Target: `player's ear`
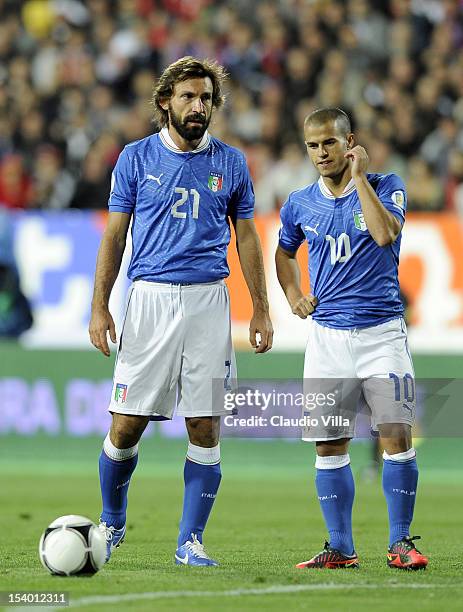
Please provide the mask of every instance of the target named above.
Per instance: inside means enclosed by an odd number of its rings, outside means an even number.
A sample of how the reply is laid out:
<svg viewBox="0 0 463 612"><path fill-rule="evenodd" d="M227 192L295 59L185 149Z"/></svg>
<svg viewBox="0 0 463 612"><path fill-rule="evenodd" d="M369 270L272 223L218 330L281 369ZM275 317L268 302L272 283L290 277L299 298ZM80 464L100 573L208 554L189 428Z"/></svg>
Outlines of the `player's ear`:
<svg viewBox="0 0 463 612"><path fill-rule="evenodd" d="M159 100L159 105L160 105L162 109L167 111L169 107L169 98L164 98Z"/></svg>
<svg viewBox="0 0 463 612"><path fill-rule="evenodd" d="M349 133L346 138L347 144L347 148L349 149L353 148L355 144L354 139L354 135L353 133Z"/></svg>

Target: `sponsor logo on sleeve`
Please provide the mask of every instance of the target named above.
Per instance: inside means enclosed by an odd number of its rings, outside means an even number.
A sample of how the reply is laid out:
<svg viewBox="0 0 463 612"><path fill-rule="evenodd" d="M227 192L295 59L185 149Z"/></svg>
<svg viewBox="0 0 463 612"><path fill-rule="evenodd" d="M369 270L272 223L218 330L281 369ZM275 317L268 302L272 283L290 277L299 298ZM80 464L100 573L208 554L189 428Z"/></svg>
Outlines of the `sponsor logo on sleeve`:
<svg viewBox="0 0 463 612"><path fill-rule="evenodd" d="M399 190L392 193L391 198L393 202L395 207L402 211L403 211L405 203L405 196L404 192Z"/></svg>

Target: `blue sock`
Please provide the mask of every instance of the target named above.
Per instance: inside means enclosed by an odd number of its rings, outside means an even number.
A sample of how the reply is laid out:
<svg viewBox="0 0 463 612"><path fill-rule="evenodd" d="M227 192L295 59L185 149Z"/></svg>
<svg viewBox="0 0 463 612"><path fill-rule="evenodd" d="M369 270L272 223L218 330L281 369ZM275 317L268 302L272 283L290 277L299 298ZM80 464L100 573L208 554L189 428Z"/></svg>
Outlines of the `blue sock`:
<svg viewBox="0 0 463 612"><path fill-rule="evenodd" d="M113 526L117 529L122 528L126 522L126 516L128 489L131 477L137 464L138 458L137 446L132 449L122 449L126 451L132 452L132 456L126 459L118 460L111 458L106 454L105 449L101 452L99 463L100 485L103 504L103 509L100 520L106 522L108 526ZM107 443L105 439L105 448Z"/></svg>
<svg viewBox="0 0 463 612"><path fill-rule="evenodd" d="M182 518L180 524L178 543L179 547L184 544L187 540L191 540L191 535L193 532L202 543L202 535L215 500L221 479L221 474L220 463L210 464L197 463L186 458L184 470L184 476L185 488ZM200 448L189 444L189 456L191 456L191 448L197 449ZM211 452L214 449L203 449ZM200 458L195 457L196 461Z"/></svg>
<svg viewBox="0 0 463 612"><path fill-rule="evenodd" d="M354 548L352 533L352 511L355 489L350 463L341 467L324 469L317 469L316 480L316 486L321 508L330 537L330 546L347 555L353 554ZM321 465L325 468L335 456L331 457L317 457L317 468ZM348 455L336 456L337 461L346 456L348 461Z"/></svg>
<svg viewBox="0 0 463 612"><path fill-rule="evenodd" d="M399 461L393 460L394 454L391 459L384 459L382 481L383 489L387 504L389 517L389 546L407 536L409 536L409 530L413 517L418 479L418 470L415 457L405 461Z"/></svg>

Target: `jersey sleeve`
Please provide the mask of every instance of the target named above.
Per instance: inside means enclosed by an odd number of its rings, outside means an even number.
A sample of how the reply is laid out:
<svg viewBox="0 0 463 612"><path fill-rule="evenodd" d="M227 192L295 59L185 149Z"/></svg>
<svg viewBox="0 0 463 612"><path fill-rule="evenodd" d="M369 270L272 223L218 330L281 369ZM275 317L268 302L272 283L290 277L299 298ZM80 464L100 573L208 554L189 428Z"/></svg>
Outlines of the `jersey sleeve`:
<svg viewBox="0 0 463 612"><path fill-rule="evenodd" d="M238 162L238 168L233 180L236 181L236 187L233 192L230 204L229 213L231 217L244 219L253 218L254 214L254 207L255 199L253 186L245 158L241 156Z"/></svg>
<svg viewBox="0 0 463 612"><path fill-rule="evenodd" d="M113 171L111 181L111 189L108 204L109 212L117 212L132 213L136 202L136 183L133 171L132 161L128 153L126 146L120 154Z"/></svg>
<svg viewBox="0 0 463 612"><path fill-rule="evenodd" d="M285 250L291 252L295 252L304 241L305 240L305 236L300 226L295 223L293 215L293 208L291 204L291 195L281 209L280 213L281 225L279 233L279 245Z"/></svg>
<svg viewBox="0 0 463 612"><path fill-rule="evenodd" d="M390 174L381 178L378 184L376 192L381 202L385 208L397 217L402 224L404 223L407 204L407 199L405 186L401 178L394 174Z"/></svg>

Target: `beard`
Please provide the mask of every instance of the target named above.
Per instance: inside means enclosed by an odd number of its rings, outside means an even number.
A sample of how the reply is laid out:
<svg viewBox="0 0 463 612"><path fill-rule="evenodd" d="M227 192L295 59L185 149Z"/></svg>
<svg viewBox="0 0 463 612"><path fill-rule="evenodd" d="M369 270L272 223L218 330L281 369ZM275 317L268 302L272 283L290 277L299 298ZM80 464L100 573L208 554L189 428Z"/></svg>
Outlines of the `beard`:
<svg viewBox="0 0 463 612"><path fill-rule="evenodd" d="M202 138L210 123L210 117L208 118L204 115L192 113L183 120L174 112L171 106L169 106L169 121L181 137L188 141L198 140ZM192 125L187 122L192 121L197 122L201 125Z"/></svg>

